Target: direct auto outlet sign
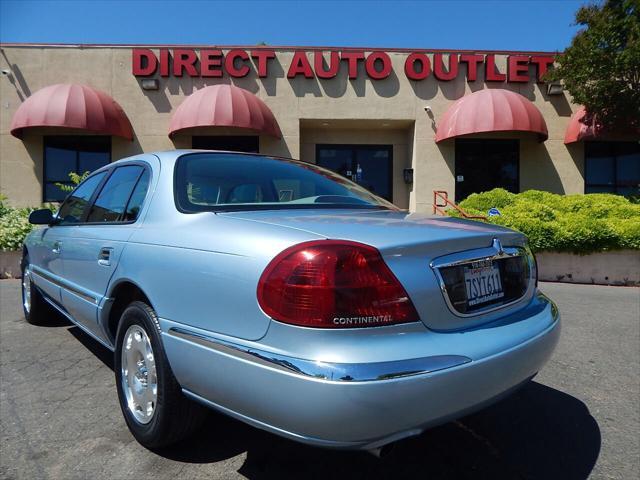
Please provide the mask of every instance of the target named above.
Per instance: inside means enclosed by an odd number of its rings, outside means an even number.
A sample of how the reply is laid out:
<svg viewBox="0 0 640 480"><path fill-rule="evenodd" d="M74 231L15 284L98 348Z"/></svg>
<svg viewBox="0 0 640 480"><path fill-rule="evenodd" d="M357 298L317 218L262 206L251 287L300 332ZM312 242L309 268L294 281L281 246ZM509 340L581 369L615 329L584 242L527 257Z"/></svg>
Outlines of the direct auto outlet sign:
<svg viewBox="0 0 640 480"><path fill-rule="evenodd" d="M271 65L277 60L275 50L265 49L246 50L234 49L224 52L220 49L176 49L159 49L158 54L149 49L132 49L132 71L135 76L146 77L158 74L162 77L181 77L185 75L191 77L221 77L225 75L236 78L248 76L253 66L259 78L270 77ZM529 82L529 66L534 65L536 81L541 82L544 75L554 61L554 56L514 54L507 55L507 69L502 73L496 65L495 54L459 53L447 53L412 52L405 55L404 74L410 80L423 80L432 75L439 81L451 81L462 75L469 81L483 80L487 82ZM327 79L336 78L342 64L347 65L349 79L357 79L360 73L359 65L364 64L364 72L370 80L383 80L391 75L393 68L389 53L382 51L365 52L352 50L342 51L336 50L316 51L295 50L286 76L291 79L297 77ZM483 78L478 78L481 70Z"/></svg>

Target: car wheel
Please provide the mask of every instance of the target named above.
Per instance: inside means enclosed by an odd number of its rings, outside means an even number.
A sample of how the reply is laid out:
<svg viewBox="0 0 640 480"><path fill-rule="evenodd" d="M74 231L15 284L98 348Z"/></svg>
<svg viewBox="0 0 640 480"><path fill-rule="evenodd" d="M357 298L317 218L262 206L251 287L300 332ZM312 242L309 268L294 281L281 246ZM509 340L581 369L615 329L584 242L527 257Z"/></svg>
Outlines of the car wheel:
<svg viewBox="0 0 640 480"><path fill-rule="evenodd" d="M114 365L119 402L128 427L137 441L147 448L158 448L175 443L192 433L201 422L204 408L185 397L169 366L162 344L157 316L151 306L136 300L126 308L121 317L117 332Z"/></svg>
<svg viewBox="0 0 640 480"><path fill-rule="evenodd" d="M42 294L33 282L33 276L31 266L28 255L24 255L22 262L22 303L24 315L28 323L35 325L44 325L50 320L53 313L52 309L44 299Z"/></svg>

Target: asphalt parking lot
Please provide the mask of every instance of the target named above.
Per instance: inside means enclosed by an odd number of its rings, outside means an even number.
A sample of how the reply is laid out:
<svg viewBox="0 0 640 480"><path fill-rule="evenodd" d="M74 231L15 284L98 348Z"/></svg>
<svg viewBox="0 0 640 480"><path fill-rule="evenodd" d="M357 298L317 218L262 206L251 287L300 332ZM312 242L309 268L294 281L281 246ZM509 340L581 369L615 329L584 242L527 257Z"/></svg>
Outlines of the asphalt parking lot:
<svg viewBox="0 0 640 480"><path fill-rule="evenodd" d="M148 451L135 442L127 430L118 407L110 353L60 317L51 327L32 327L22 319L18 280L0 281L0 422L0 477L7 479L85 479L266 478L511 478L523 479L638 478L640 471L640 288L555 284L542 284L542 290L558 302L563 318L563 336L553 360L529 385L510 397L479 413L425 432L422 436L401 442L382 460L367 453L327 451L293 443L212 412L197 435L178 447L157 452Z"/></svg>

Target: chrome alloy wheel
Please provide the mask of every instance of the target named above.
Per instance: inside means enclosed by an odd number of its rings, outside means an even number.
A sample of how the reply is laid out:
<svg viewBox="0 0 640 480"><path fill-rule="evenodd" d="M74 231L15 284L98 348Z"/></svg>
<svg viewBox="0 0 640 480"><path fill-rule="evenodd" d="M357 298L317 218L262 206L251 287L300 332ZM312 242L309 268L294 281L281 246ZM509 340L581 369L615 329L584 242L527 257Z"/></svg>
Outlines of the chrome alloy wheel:
<svg viewBox="0 0 640 480"><path fill-rule="evenodd" d="M31 267L27 264L23 272L22 281L22 292L23 306L26 313L29 314L31 310Z"/></svg>
<svg viewBox="0 0 640 480"><path fill-rule="evenodd" d="M121 379L122 389L126 397L127 407L136 420L143 425L149 423L153 417L157 401L157 376L154 355L150 340L143 328L138 325L131 325L125 333L121 353Z"/></svg>

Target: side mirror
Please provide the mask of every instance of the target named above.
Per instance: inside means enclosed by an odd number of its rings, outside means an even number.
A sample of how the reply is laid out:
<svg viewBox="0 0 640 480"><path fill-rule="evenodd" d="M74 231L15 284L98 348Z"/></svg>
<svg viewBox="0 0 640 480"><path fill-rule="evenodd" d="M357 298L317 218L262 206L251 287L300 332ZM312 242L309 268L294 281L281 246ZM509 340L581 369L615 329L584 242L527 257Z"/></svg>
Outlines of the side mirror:
<svg viewBox="0 0 640 480"><path fill-rule="evenodd" d="M39 209L31 212L28 219L29 223L36 225L48 225L54 222L55 219L51 210L49 209Z"/></svg>

